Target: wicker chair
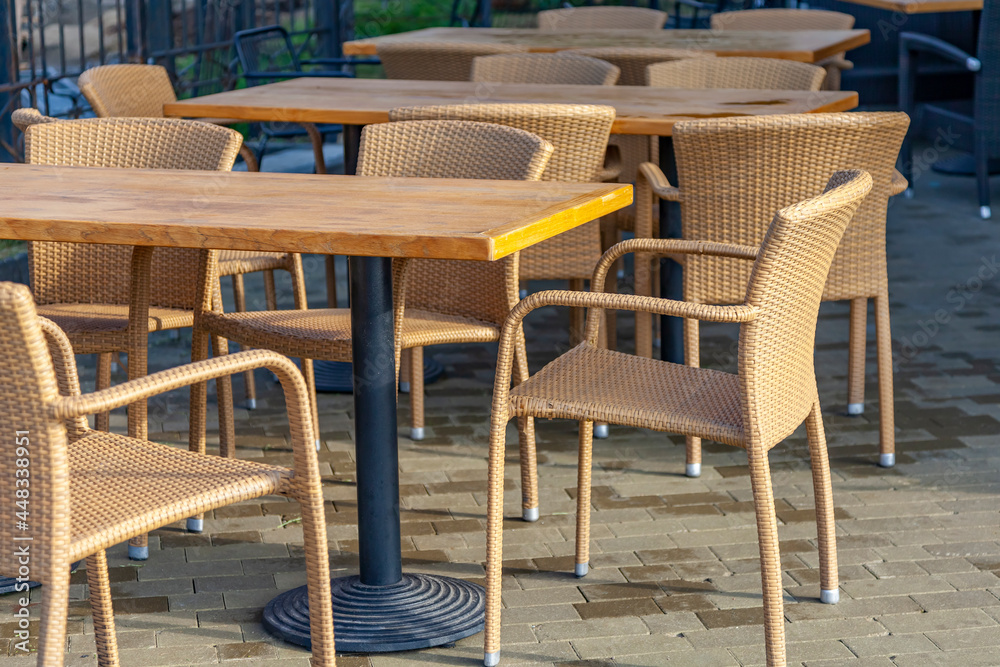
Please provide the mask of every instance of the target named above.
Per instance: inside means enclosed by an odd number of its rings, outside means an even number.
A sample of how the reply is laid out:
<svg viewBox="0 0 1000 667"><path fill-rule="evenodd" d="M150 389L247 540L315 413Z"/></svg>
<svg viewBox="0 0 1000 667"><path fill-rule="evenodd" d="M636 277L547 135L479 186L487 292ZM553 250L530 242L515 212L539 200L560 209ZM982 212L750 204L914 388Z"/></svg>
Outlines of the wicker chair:
<svg viewBox="0 0 1000 667"><path fill-rule="evenodd" d="M131 64L115 64L91 68L80 75L78 85L98 117L163 117L163 105L177 100L166 69L157 65ZM297 284L305 282L300 265L291 254L227 250L221 252L219 263L219 276L231 276L235 306L238 313L247 310L243 275L263 271L265 290L265 302L268 310L276 310L275 270L289 271L293 284L293 290L297 291ZM247 409L256 409L256 391L253 373L248 371L245 375ZM240 152L250 171L258 171L258 163L252 151L241 143Z"/></svg>
<svg viewBox="0 0 1000 667"><path fill-rule="evenodd" d="M855 18L849 14L827 10L783 8L766 8L718 13L711 15L711 29L716 30L734 30L743 31L760 30L771 31L794 30L848 30L854 27ZM826 69L827 74L822 90L841 90L841 71L853 69L853 63L845 59L845 53L838 53L815 64Z"/></svg>
<svg viewBox="0 0 1000 667"><path fill-rule="evenodd" d="M525 416L579 420L580 424L577 505L576 574L583 577L589 569L589 531L592 424L599 421L707 437L747 450L760 547L767 665L784 665L784 622L778 534L767 453L805 421L812 463L819 542L821 599L831 604L839 599L834 511L824 431L813 365L813 349L818 311L827 273L847 224L873 184L866 171L834 173L825 194L778 210L760 247L676 240L636 239L618 244L602 257L591 284L603 285L604 274L621 255L636 251L732 257L752 268L740 305L717 306L632 295L549 291L533 294L518 304L506 321L500 343L490 434L485 637L486 666L499 662L505 443L508 419ZM739 366L737 374L688 367L611 351L598 344L600 311L605 308L636 310L688 318L741 324ZM512 348L518 339L523 317L536 308L552 305L590 307L586 340L511 390Z"/></svg>
<svg viewBox="0 0 1000 667"><path fill-rule="evenodd" d="M564 53L531 53L482 56L474 58L470 77L473 82L491 82L521 84L615 85L620 75L618 68L603 60L562 52Z"/></svg>
<svg viewBox="0 0 1000 667"><path fill-rule="evenodd" d="M730 88L777 90L820 90L827 73L823 68L799 62L765 58L727 57L729 58L692 59L654 64L647 69L647 85L654 87L692 89Z"/></svg>
<svg viewBox="0 0 1000 667"><path fill-rule="evenodd" d="M642 164L636 188L637 237L653 237L652 196L681 203L683 239L758 245L767 231L767 212L790 204L821 188L827 175L839 169L861 167L871 174L875 185L845 235L832 266L823 299L851 301L848 377L848 413L861 414L864 408L867 300L873 298L875 306L880 408L880 465L888 467L895 463L892 360L885 241L887 200L907 186L894 167L909 120L904 113L809 114L678 122L673 132L680 183L674 188L654 164ZM690 256L684 258L683 300L698 303L741 303L750 269L736 260ZM690 366L699 366L699 329L697 321L684 321L685 361ZM636 340L638 356L652 357L650 316L637 313ZM636 263L636 294L652 295L650 258L638 257ZM688 441L687 475L699 476L701 467L700 439L692 438ZM802 160L788 160L789 155L803 156Z"/></svg>
<svg viewBox="0 0 1000 667"><path fill-rule="evenodd" d="M388 79L434 80L443 81L470 81L473 59L482 56L527 52L527 47L512 45L496 44L492 45L473 43L440 43L389 42L379 45L379 56Z"/></svg>
<svg viewBox="0 0 1000 667"><path fill-rule="evenodd" d="M394 268L397 369L402 349L411 350L410 393L412 420L411 436L416 440L423 439L423 347L436 344L497 341L503 320L517 301L518 258L514 256L495 263L426 260L398 261ZM371 125L363 129L358 175L373 176L538 180L552 152L551 144L523 130L482 123L430 121ZM350 311L334 309L221 314L212 310L210 300L204 299L195 332L209 332L246 345L279 351L291 356L346 362L352 359ZM523 437L525 455L534 460L533 433L528 429ZM522 378L527 374L526 357L519 357ZM312 392L310 364L304 364Z"/></svg>
<svg viewBox="0 0 1000 667"><path fill-rule="evenodd" d="M537 15L539 29L554 31L562 30L639 29L659 30L664 28L670 15L665 12L648 8L621 6L611 6L607 7L575 7L540 11Z"/></svg>
<svg viewBox="0 0 1000 667"><path fill-rule="evenodd" d="M10 519L0 522L0 536L9 546L0 557L0 573L17 577L26 562L17 555L17 545L30 545L30 578L43 584L37 664L49 667L62 666L65 653L71 563L85 557L99 666L118 665L118 653L105 549L198 512L210 510L244 500L277 494L290 496L301 504L314 665L335 666L335 652L323 493L318 462L310 440L312 429L306 386L293 363L274 352L252 351L177 368L81 396L72 346L62 331L49 320L38 317L27 287L3 282L0 286L0 372L5 389L0 400L0 420L11 435L0 448L4 469L0 507ZM154 395L256 367L266 367L277 374L285 391L293 452L293 468L193 454L176 448L88 428L85 415L143 402ZM18 506L16 490L26 486L30 476L30 507ZM29 514L26 527L16 528L15 513Z"/></svg>

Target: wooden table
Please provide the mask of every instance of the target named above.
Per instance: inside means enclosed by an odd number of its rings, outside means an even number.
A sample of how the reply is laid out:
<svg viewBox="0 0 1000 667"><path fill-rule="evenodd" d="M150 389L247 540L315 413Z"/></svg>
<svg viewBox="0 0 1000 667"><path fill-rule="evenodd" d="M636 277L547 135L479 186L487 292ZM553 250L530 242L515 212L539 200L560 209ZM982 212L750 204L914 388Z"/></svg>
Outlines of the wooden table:
<svg viewBox="0 0 1000 667"><path fill-rule="evenodd" d="M981 11L983 7L983 0L840 0L844 2L871 7L904 14L933 13L968 11Z"/></svg>
<svg viewBox="0 0 1000 667"><path fill-rule="evenodd" d="M0 202L0 237L8 239L244 250L345 254L351 256L355 420L358 493L360 576L333 579L337 651L366 652L421 648L454 641L483 630L484 591L475 584L445 577L403 574L401 564L395 372L392 322L391 257L495 260L631 204L630 185L375 178L278 174L73 168L8 164L0 166L4 195ZM264 624L272 632L300 645L310 643L304 587L278 595L264 610Z"/></svg>
<svg viewBox="0 0 1000 667"><path fill-rule="evenodd" d="M347 42L342 46L345 55L378 55L378 44L405 42L443 42L526 45L532 52L553 52L576 48L621 47L688 49L710 51L722 56L742 56L779 58L811 63L866 44L871 40L869 30L742 31L680 30L607 30L543 31L536 29L465 28L430 28L421 30Z"/></svg>

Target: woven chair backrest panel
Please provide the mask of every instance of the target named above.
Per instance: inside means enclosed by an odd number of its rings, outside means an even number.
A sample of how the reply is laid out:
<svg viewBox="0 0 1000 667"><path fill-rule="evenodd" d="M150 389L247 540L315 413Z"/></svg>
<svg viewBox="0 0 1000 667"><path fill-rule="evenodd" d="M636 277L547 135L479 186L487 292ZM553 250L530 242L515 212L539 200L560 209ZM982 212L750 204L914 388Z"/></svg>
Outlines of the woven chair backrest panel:
<svg viewBox="0 0 1000 667"><path fill-rule="evenodd" d="M517 84L613 85L617 82L620 72L617 67L606 61L594 58L566 53L526 53L476 57L473 62L471 80L477 82L493 82Z"/></svg>
<svg viewBox="0 0 1000 667"><path fill-rule="evenodd" d="M0 524L0 538L5 546L0 552L0 575L19 577L19 568L27 565L31 580L46 582L54 554L67 554L70 540L69 509L69 478L66 430L62 423L49 417L48 410L58 395L56 378L45 340L27 286L0 282L0 387L0 422L5 434L0 441L0 454L4 471L0 478L0 510L5 514ZM18 549L29 548L27 562L19 562Z"/></svg>
<svg viewBox="0 0 1000 667"><path fill-rule="evenodd" d="M98 117L136 117L163 118L163 104L176 101L175 92L165 68L158 65L132 64L114 64L95 67L82 73L78 80L79 87Z"/></svg>
<svg viewBox="0 0 1000 667"><path fill-rule="evenodd" d="M370 125L363 130L357 173L364 176L522 180L538 181L553 150L551 144L534 134L508 126L466 121L417 120ZM407 262L406 307L472 318L501 325L517 300L517 254L496 262L414 259Z"/></svg>
<svg viewBox="0 0 1000 667"><path fill-rule="evenodd" d="M769 31L792 30L847 30L853 28L856 18L849 14L827 10L782 8L765 8L716 13L711 16L711 29L716 30L756 30Z"/></svg>
<svg viewBox="0 0 1000 667"><path fill-rule="evenodd" d="M543 30L630 29L647 29L656 30L664 28L669 16L666 12L648 8L636 7L580 7L556 9L540 11L537 15L538 27Z"/></svg>
<svg viewBox="0 0 1000 667"><path fill-rule="evenodd" d="M820 90L826 74L826 69L809 64L770 58L754 58L729 57L705 59L688 59L651 65L647 69L648 86L657 87L695 89L719 89L726 88L780 90L802 90L811 91Z"/></svg>
<svg viewBox="0 0 1000 667"><path fill-rule="evenodd" d="M846 113L838 114L806 114L677 122L673 134L681 194L682 238L760 245L775 211L821 192L833 172L858 168L870 173L875 183L871 194L865 199L841 243L831 269L824 299L838 300L879 294L886 281L885 221L893 171L909 118L903 113ZM735 259L692 256L685 259L684 295L687 300L706 303L742 303L749 274L749 263Z"/></svg>
<svg viewBox="0 0 1000 667"><path fill-rule="evenodd" d="M1000 9L995 2L985 2L981 13L978 49L977 55L982 64L982 69L976 77L975 115L977 125L982 133L982 138L991 156L1000 156Z"/></svg>
<svg viewBox="0 0 1000 667"><path fill-rule="evenodd" d="M656 63L695 58L715 58L715 54L708 51L681 49L657 48L635 48L602 47L596 48L573 49L573 54L583 55L604 60L618 67L620 71L618 85L627 86L641 86L646 85L648 67Z"/></svg>
<svg viewBox="0 0 1000 667"><path fill-rule="evenodd" d="M33 125L25 132L25 157L28 164L145 169L192 169L229 171L239 150L242 137L234 130L206 123L170 119L104 118ZM29 268L33 293L37 303L88 303L127 304L129 299L131 248L126 246L45 242L36 242L29 245ZM157 248L152 258L151 306L194 308L199 256L193 249Z"/></svg>
<svg viewBox="0 0 1000 667"><path fill-rule="evenodd" d="M758 307L757 318L741 327L738 360L745 428L751 448L755 442L766 449L788 436L800 425L817 398L813 360L817 316L827 274L839 243L858 206L871 188L872 178L863 170L834 173L825 194L784 208L776 213L764 239L747 285L746 303Z"/></svg>
<svg viewBox="0 0 1000 667"><path fill-rule="evenodd" d="M379 57L387 78L396 79L450 81L470 81L473 61L476 57L483 56L527 52L529 47L518 45L466 43L423 43L405 42L393 43L389 42L379 46Z"/></svg>

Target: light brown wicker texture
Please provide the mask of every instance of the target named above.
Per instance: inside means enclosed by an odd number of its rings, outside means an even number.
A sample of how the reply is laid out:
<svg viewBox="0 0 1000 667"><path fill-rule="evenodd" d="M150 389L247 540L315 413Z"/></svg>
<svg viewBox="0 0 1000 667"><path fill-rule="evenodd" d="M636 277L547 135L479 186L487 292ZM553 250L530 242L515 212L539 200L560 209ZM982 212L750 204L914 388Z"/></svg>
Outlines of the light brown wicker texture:
<svg viewBox="0 0 1000 667"><path fill-rule="evenodd" d="M424 434L422 347L435 344L496 341L505 318L517 300L518 257L517 253L497 262L442 260L398 260L394 267L394 296L397 366L401 349L410 349L412 434L418 439ZM363 132L357 172L361 176L534 180L540 179L553 149L549 143L528 132L504 126L462 121L416 121L368 125ZM246 345L276 350L292 356L314 359L350 361L352 356L350 311L333 309L223 314L212 310L210 301L203 301L197 328ZM315 410L311 363L303 363ZM519 358L523 375L527 375L526 358ZM523 439L533 445L533 434L527 430ZM524 451L534 458L534 449L527 444Z"/></svg>
<svg viewBox="0 0 1000 667"><path fill-rule="evenodd" d="M528 52L527 47L501 44L451 43L390 43L380 47L378 55L388 79L405 79L451 81L469 81L474 59L480 56Z"/></svg>
<svg viewBox="0 0 1000 667"><path fill-rule="evenodd" d="M853 28L855 20L854 16L844 13L826 10L787 8L766 8L758 9L716 13L711 16L711 29L718 30L750 31L757 30L847 30ZM824 90L841 90L841 72L846 69L852 69L854 64L844 58L846 53L842 52L815 63L826 69L827 75L823 86Z"/></svg>
<svg viewBox="0 0 1000 667"><path fill-rule="evenodd" d="M615 85L620 75L618 68L603 60L567 53L544 54L534 53L479 56L472 61L471 81L478 82L541 84L592 85Z"/></svg>
<svg viewBox="0 0 1000 667"><path fill-rule="evenodd" d="M888 198L899 191L894 167L909 120L904 113L852 113L848 114L810 114L684 122L675 125L674 144L680 182L672 187L654 164L643 164L637 183L637 237L653 237L651 194L681 203L683 238L758 246L765 235L769 210L784 207L821 187L828 173L850 167L863 168L871 174L875 185L847 231L832 265L823 300L851 300L848 389L848 402L854 412L864 404L867 298L875 301L880 408L880 461L887 465L894 452L893 384L885 240L885 227ZM684 300L700 303L741 303L749 270L745 264L731 259L684 257ZM685 359L689 365L699 365L698 322L685 322ZM642 356L652 356L649 316L637 316L637 353ZM636 294L651 294L650 261L640 258L636 263ZM688 451L688 464L701 464L700 443L691 439Z"/></svg>
<svg viewBox="0 0 1000 667"><path fill-rule="evenodd" d="M664 28L669 17L666 12L648 8L620 6L611 6L607 7L575 7L540 11L537 15L538 27L543 30L625 29L643 29L658 30Z"/></svg>
<svg viewBox="0 0 1000 667"><path fill-rule="evenodd" d="M505 323L500 343L490 436L487 556L486 658L499 658L505 444L507 422L514 416L572 419L580 422L577 510L576 575L583 576L588 571L592 428L595 420L713 438L747 450L760 547L767 665L785 665L783 603L778 535L767 452L806 421L812 463L818 530L822 597L830 602L838 589L834 512L826 447L813 364L813 350L818 310L828 270L845 229L873 183L866 171L835 173L823 195L778 210L759 248L675 240L636 239L618 244L603 255L591 284L603 285L606 271L625 253L640 251L662 254L734 256L752 268L740 305L718 306L641 296L604 293L540 292L521 300ZM598 342L599 322L604 307L741 324L738 373L734 374L667 363L604 349ZM512 352L524 317L535 308L552 305L590 307L586 340L511 390Z"/></svg>
<svg viewBox="0 0 1000 667"><path fill-rule="evenodd" d="M79 76L78 85L98 117L144 117L163 118L163 105L177 100L166 69L158 65L132 64L116 64L95 67L85 71ZM276 296L274 270L285 270L291 274L294 291L299 283L304 282L304 275L294 272L298 265L290 254L230 251L222 251L219 261L219 276L231 276L236 311L246 311L246 302L243 276L248 273L264 272L265 300L268 310L276 310ZM256 394L253 372L245 374L246 392L249 407L256 407ZM259 167L252 151L241 143L240 152L250 171L258 171ZM322 159L317 163L318 173L325 173L325 165ZM319 155L322 156L322 137L319 137Z"/></svg>
<svg viewBox="0 0 1000 667"><path fill-rule="evenodd" d="M765 58L728 57L708 59L691 59L650 65L647 70L647 85L655 87L690 89L710 89L727 88L777 90L820 90L827 72L821 67L799 62Z"/></svg>
<svg viewBox="0 0 1000 667"><path fill-rule="evenodd" d="M64 662L71 562L86 558L98 662L103 667L119 664L105 548L194 514L249 499L276 494L291 496L301 504L312 639L312 665L335 666L335 656L326 531L319 466L311 438L312 428L305 383L292 361L272 352L251 351L165 371L91 394L81 395L71 343L57 326L37 315L27 287L4 282L0 286L0 374L0 421L11 435L0 448L4 468L11 472L0 479L0 508L11 519L0 522L0 537L8 546L0 556L0 574L17 577L20 566L16 546L30 545L29 579L43 583L37 665L59 667ZM88 429L84 415L142 402L151 396L260 366L276 373L284 390L290 425L293 468L200 455L156 443ZM16 489L26 493L26 507L17 507ZM15 511L27 515L21 526L15 522ZM18 443L13 434L23 430L24 440Z"/></svg>

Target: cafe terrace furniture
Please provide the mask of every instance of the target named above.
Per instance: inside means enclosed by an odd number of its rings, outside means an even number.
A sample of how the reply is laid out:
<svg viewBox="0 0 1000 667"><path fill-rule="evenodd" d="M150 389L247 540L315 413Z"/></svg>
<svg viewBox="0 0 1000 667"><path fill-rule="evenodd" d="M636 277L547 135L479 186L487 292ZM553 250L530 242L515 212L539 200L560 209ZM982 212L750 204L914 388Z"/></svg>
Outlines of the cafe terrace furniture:
<svg viewBox="0 0 1000 667"><path fill-rule="evenodd" d="M165 68L158 65L130 64L114 64L95 67L83 72L78 79L78 85L98 117L163 117L163 105L177 99ZM230 252L223 253L219 261L219 276L231 276L235 309L241 312L247 310L243 276L248 273L264 272L265 304L269 310L277 309L274 270L286 270L291 276L294 292L304 279L297 261L290 255L282 253ZM252 371L244 374L248 409L256 409L256 388ZM256 155L241 143L240 152L250 171L259 171Z"/></svg>
<svg viewBox="0 0 1000 667"><path fill-rule="evenodd" d="M980 19L977 53L975 57L938 38L917 33L905 32L900 34L900 60L899 99L902 110L912 116L917 110L915 100L920 61L926 56L958 63L974 74L974 91L972 100L921 105L922 117L951 127L956 138L950 148L954 150L965 150L972 154L972 171L976 176L980 215L984 220L991 217L990 179L990 162L1000 158L1000 7L993 3L983 7ZM911 137L904 141L901 158L904 176L911 182L920 177L931 165L921 164L915 170Z"/></svg>
<svg viewBox="0 0 1000 667"><path fill-rule="evenodd" d="M653 238L652 197L681 204L681 239L757 246L762 242L768 229L768 212L791 204L821 189L829 173L849 167L863 168L871 174L874 185L845 234L829 272L822 300L849 300L848 414L862 414L864 406L868 298L874 299L880 412L880 466L891 467L895 461L893 378L885 233L888 199L906 186L894 168L909 121L904 113L813 114L696 121L676 125L674 139L678 179L669 181L658 167L649 163L642 165L637 183L637 238ZM682 300L705 304L742 303L750 268L739 260L684 256ZM699 326L695 320L683 320L684 358L690 367L699 366ZM637 355L652 357L649 315L640 315L636 323ZM688 439L686 474L696 478L701 472L701 445L696 436ZM650 256L636 259L636 294L650 295Z"/></svg>
<svg viewBox="0 0 1000 667"><path fill-rule="evenodd" d="M683 30L601 30L545 31L534 29L467 28L431 28L346 42L343 46L344 53L350 55L381 55L383 46L389 44L422 44L439 46L451 43L463 44L466 50L470 45L519 47L531 52L554 52L570 49L595 48L657 48L704 51L724 56L770 57L814 63L868 43L870 38L869 30L783 30L751 31Z"/></svg>
<svg viewBox="0 0 1000 667"><path fill-rule="evenodd" d="M854 4L867 6L907 15L911 14L968 11L979 11L983 9L984 0L840 0Z"/></svg>
<svg viewBox="0 0 1000 667"><path fill-rule="evenodd" d="M689 89L750 89L819 91L827 74L823 68L803 63L762 58L711 58L707 59L692 59L654 64L647 68L647 84L654 87Z"/></svg>
<svg viewBox="0 0 1000 667"><path fill-rule="evenodd" d="M357 652L425 647L450 642L483 629L483 590L476 585L441 577L401 573L393 305L390 277L392 258L500 260L531 245L631 204L631 186L618 184L378 178L357 176L90 169L0 164L0 178L7 189L0 203L0 238L83 243L95 237L116 244L348 255L351 269L355 439L357 447L358 516L360 576L334 580L334 613L356 621L337 628L339 650ZM269 604L263 617L271 630L303 645L309 642L304 590L296 588ZM393 618L391 629L381 621Z"/></svg>
<svg viewBox="0 0 1000 667"><path fill-rule="evenodd" d="M576 7L546 10L537 13L538 29L547 31L590 29L639 29L656 30L663 29L669 17L667 13L656 9L622 6L592 7Z"/></svg>
<svg viewBox="0 0 1000 667"><path fill-rule="evenodd" d="M473 60L470 80L476 82L494 82L520 84L611 85L616 85L621 70L606 61L568 53L543 54L531 53L479 56Z"/></svg>
<svg viewBox="0 0 1000 667"><path fill-rule="evenodd" d="M855 19L851 14L815 9L777 8L765 8L713 14L711 18L711 29L723 31L783 30L793 31L814 30L850 30L854 25ZM823 89L828 90L841 90L841 71L853 68L853 64L845 58L844 51L829 56L815 63L825 68L827 73Z"/></svg>
<svg viewBox="0 0 1000 667"><path fill-rule="evenodd" d="M461 43L416 43L404 42L389 45L378 54L387 78L441 81L470 81L473 60L481 56L527 52L527 47L503 44Z"/></svg>
<svg viewBox="0 0 1000 667"><path fill-rule="evenodd" d="M631 252L680 253L690 257L721 256L751 267L742 302L723 306L596 291L586 293L550 291L532 294L517 305L505 324L500 343L490 434L485 665L499 663L500 643L504 465L507 422L514 417L560 418L580 421L575 574L583 577L589 569L589 516L591 501L592 423L605 422L709 438L747 450L760 551L767 664L772 667L785 666L785 639L779 540L767 453L805 422L812 465L819 547L821 601L834 604L839 598L834 510L824 430L813 364L817 316L827 274L845 228L872 185L872 178L863 170L834 173L824 194L778 209L760 246L671 239L634 239L617 245L606 253L595 271L592 286L604 285L604 274L620 255ZM597 342L603 308L668 313L688 319L740 323L738 370L736 374L679 365L608 350ZM511 389L512 351L525 315L542 306L589 307L586 340Z"/></svg>
<svg viewBox="0 0 1000 667"><path fill-rule="evenodd" d="M409 351L410 370L411 439L420 440L424 438L423 347L428 345L497 341L504 319L518 299L518 253L493 263L413 259L397 260L394 272L395 359L398 367L402 350ZM358 174L365 176L518 180L539 181L553 151L552 145L534 134L498 125L457 121L419 121L373 125L364 130ZM291 356L332 361L351 361L352 351L351 315L349 309L332 309L245 313L214 312L208 300L197 313L195 326L199 333L208 332L248 346L275 350ZM522 356L519 362L526 377L527 360ZM311 403L317 411L315 391L311 390ZM208 275L214 273L214 253Z"/></svg>
<svg viewBox="0 0 1000 667"><path fill-rule="evenodd" d="M85 558L98 662L103 667L118 664L118 653L105 549L188 516L246 500L278 494L293 497L301 506L310 616L312 665L335 666L335 656L324 502L319 467L312 441L312 417L303 378L290 360L272 352L255 350L167 370L82 396L80 390L72 344L59 327L37 314L27 286L0 282L0 375L4 389L0 396L0 420L9 434L0 450L5 470L0 509L11 519L0 522L0 536L8 546L0 556L0 572L14 577L25 563L17 549L22 546L29 555L30 578L43 584L37 664L47 667L62 666L65 653L71 563ZM86 415L139 403L162 393L262 366L276 373L284 391L290 426L293 461L291 468L194 453L140 439L89 429ZM59 197L59 181L38 179L43 192Z"/></svg>

